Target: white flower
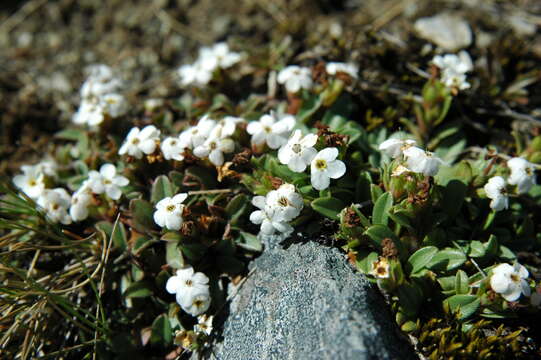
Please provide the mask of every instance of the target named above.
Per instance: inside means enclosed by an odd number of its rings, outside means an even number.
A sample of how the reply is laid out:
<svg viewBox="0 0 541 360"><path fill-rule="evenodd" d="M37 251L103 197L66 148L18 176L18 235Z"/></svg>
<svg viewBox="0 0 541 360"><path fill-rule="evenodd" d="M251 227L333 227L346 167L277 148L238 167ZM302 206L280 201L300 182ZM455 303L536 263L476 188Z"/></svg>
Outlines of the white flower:
<svg viewBox="0 0 541 360"><path fill-rule="evenodd" d="M213 129L216 125L216 121L208 117L208 115L206 115L201 118L196 126L193 126L183 131L179 136L182 146L188 148L192 149L203 144L210 134Z"/></svg>
<svg viewBox="0 0 541 360"><path fill-rule="evenodd" d="M501 294L504 299L508 301L514 301L518 300L521 294L528 296L530 295L530 288L528 282L524 279L528 278L529 274L526 268L518 263L516 263L512 266L506 263L502 263L495 267L492 272L493 273L490 279L490 286L495 292Z"/></svg>
<svg viewBox="0 0 541 360"><path fill-rule="evenodd" d="M291 93L297 93L301 89L312 89L313 83L311 76L311 71L309 68L301 67L295 65L291 65L286 67L278 73L277 81L281 84L285 84L287 91Z"/></svg>
<svg viewBox="0 0 541 360"><path fill-rule="evenodd" d="M454 72L463 74L472 70L473 68L473 64L471 59L469 55L466 51L461 51L458 56L454 54L447 54L443 56L438 55L433 58L432 63L442 70L450 70Z"/></svg>
<svg viewBox="0 0 541 360"><path fill-rule="evenodd" d="M266 205L266 198L263 196L257 196L252 199L253 205L260 209L255 211L251 213L250 218L251 222L257 225L261 225L260 230L260 235L273 235L277 231L284 234L288 234L293 231L293 227L286 222L282 219L279 219L276 215L276 209Z"/></svg>
<svg viewBox="0 0 541 360"><path fill-rule="evenodd" d="M212 316L203 315L198 317L198 322L199 323L194 326L194 330L197 332L203 333L207 335L210 335L213 329L212 322L213 324L213 316Z"/></svg>
<svg viewBox="0 0 541 360"><path fill-rule="evenodd" d="M277 115L271 112L271 114L266 114L260 117L259 121L253 121L248 123L246 131L252 136L251 143L257 146L267 144L270 149L277 149L288 142L287 140L296 122L295 116L287 115L280 119L278 119Z"/></svg>
<svg viewBox="0 0 541 360"><path fill-rule="evenodd" d="M246 121L242 118L230 116L225 116L225 117L217 122L217 126L221 126L220 132L222 137L227 137L232 136L235 132L237 124L244 122ZM215 131L217 130L212 129Z"/></svg>
<svg viewBox="0 0 541 360"><path fill-rule="evenodd" d="M75 124L84 125L94 126L98 125L103 122L104 118L103 109L102 105L93 98L91 99L84 99L81 103L77 112L73 116L72 120Z"/></svg>
<svg viewBox="0 0 541 360"><path fill-rule="evenodd" d="M36 166L30 166L26 165L22 167L23 174L17 175L13 178L13 183L20 189L29 197L33 199L37 199L43 192L45 188L44 175L42 171Z"/></svg>
<svg viewBox="0 0 541 360"><path fill-rule="evenodd" d="M283 184L276 190L270 191L266 196L266 206L272 210L273 216L274 219L280 221L291 221L299 215L304 205L302 196L295 191L294 185L290 184Z"/></svg>
<svg viewBox="0 0 541 360"><path fill-rule="evenodd" d="M181 203L188 197L187 193L180 193L172 197L167 197L159 201L156 205L156 210L153 215L154 220L156 224L163 228L165 227L169 230L179 230L183 222L182 213L183 213L184 205Z"/></svg>
<svg viewBox="0 0 541 360"><path fill-rule="evenodd" d="M303 172L308 164L310 164L312 160L317 153L317 150L313 147L317 142L318 137L314 134L309 134L302 138L302 134L300 130L296 130L286 144L281 147L278 152L278 157L281 163L288 165L289 169L295 172Z"/></svg>
<svg viewBox="0 0 541 360"><path fill-rule="evenodd" d="M409 169L413 172L425 174L423 175L427 176L433 176L437 174L439 167L442 163L442 160L437 157L432 153L421 149L414 146L411 146L406 149L402 151L406 159L407 167Z"/></svg>
<svg viewBox="0 0 541 360"><path fill-rule="evenodd" d="M65 189L61 188L57 188L51 189L44 190L40 197L37 199L37 204L45 210L47 216L52 222L56 223L60 222L65 225L70 224L72 220L67 211L70 205L71 201L70 196Z"/></svg>
<svg viewBox="0 0 541 360"><path fill-rule="evenodd" d="M55 160L50 157L45 158L47 159L42 160L35 165L32 165L37 167L38 171L42 172L45 176L48 176L52 178L56 178L57 176L58 165ZM20 167L24 173L25 169L26 168L30 166L28 165L24 165Z"/></svg>
<svg viewBox="0 0 541 360"><path fill-rule="evenodd" d="M181 305L182 309L186 312L195 317L207 311L210 306L211 299L208 290L206 291L199 291L193 294L192 293L191 302L188 304Z"/></svg>
<svg viewBox="0 0 541 360"><path fill-rule="evenodd" d="M224 162L224 153L230 153L234 151L235 144L233 140L227 137L224 126L217 125L211 132L203 144L195 147L193 151L194 155L200 158L208 157L209 161L216 166L221 166Z"/></svg>
<svg viewBox="0 0 541 360"><path fill-rule="evenodd" d="M143 154L152 154L155 150L159 140L160 132L154 125L149 125L140 130L137 128L132 128L128 134L124 143L119 150L119 154L122 155L127 154L141 160Z"/></svg>
<svg viewBox="0 0 541 360"><path fill-rule="evenodd" d="M188 300L179 302L179 304L190 302L189 298L191 293L197 291L208 291L208 286L209 278L203 273L194 271L193 267L189 266L185 268L177 270L176 275L170 277L166 284L166 289L169 294L180 294L182 299L186 298Z"/></svg>
<svg viewBox="0 0 541 360"><path fill-rule="evenodd" d="M466 76L465 74L473 69L473 64L469 54L465 51L461 51L458 56L453 54L447 54L443 56L435 56L432 61L441 71L441 81L448 87L453 87L462 90L469 88L470 84L466 80Z"/></svg>
<svg viewBox="0 0 541 360"><path fill-rule="evenodd" d="M145 111L149 112L153 112L157 110L159 108L163 106L164 106L164 101L163 99L155 98L151 98L146 100L145 99L144 105Z"/></svg>
<svg viewBox="0 0 541 360"><path fill-rule="evenodd" d="M160 147L162 152L165 159L168 160L174 159L175 160L180 161L184 160L184 156L181 154L184 152L185 148L181 142L178 138L171 137L167 137L164 141L161 142Z"/></svg>
<svg viewBox="0 0 541 360"><path fill-rule="evenodd" d="M387 259L383 257L382 257L372 263L372 264L370 272L371 275L379 279L386 279L390 277L390 267Z"/></svg>
<svg viewBox="0 0 541 360"><path fill-rule="evenodd" d="M408 172L411 172L408 168L404 166L399 164L393 171L391 175L391 177L397 177Z"/></svg>
<svg viewBox="0 0 541 360"><path fill-rule="evenodd" d="M112 200L117 200L121 197L122 193L120 188L129 184L129 180L125 177L117 174L116 168L113 164L107 163L101 166L99 172L94 170L89 172L89 180L88 185L91 189L93 193L98 194L106 193Z"/></svg>
<svg viewBox="0 0 541 360"><path fill-rule="evenodd" d="M462 73L455 72L450 70L444 70L442 73L441 80L447 87L452 88L456 88L459 90L464 90L469 88L472 86L466 80L466 75Z"/></svg>
<svg viewBox="0 0 541 360"><path fill-rule="evenodd" d="M91 66L87 69L89 73L88 77L82 86L80 91L82 99L87 99L95 97L100 97L106 94L115 93L122 87L123 83L119 78L115 77L113 71L109 66L101 64Z"/></svg>
<svg viewBox="0 0 541 360"><path fill-rule="evenodd" d="M81 221L87 218L89 214L88 208L92 200L92 190L89 184L89 180L85 180L79 189L75 192L71 198L71 205L69 209L69 213L72 220L76 222Z"/></svg>
<svg viewBox="0 0 541 360"><path fill-rule="evenodd" d="M238 53L230 51L230 50L226 42L222 42L214 45L211 50L213 55L216 59L217 66L221 68L228 68L232 66L236 63L241 60L241 55Z"/></svg>
<svg viewBox="0 0 541 360"><path fill-rule="evenodd" d="M508 183L512 185L517 185L517 190L518 194L526 193L530 190L532 186L536 184L535 171L533 164L522 158L515 157L507 161L507 164L511 171L511 175L508 179Z"/></svg>
<svg viewBox="0 0 541 360"><path fill-rule="evenodd" d="M189 64L183 65L178 69L178 74L180 78L182 86L194 85L197 86L203 86L208 84L212 78L213 74L211 69L205 68L203 63L201 61L197 61L193 64Z"/></svg>
<svg viewBox="0 0 541 360"><path fill-rule="evenodd" d="M103 96L100 100L102 106L103 112L113 118L116 118L124 115L128 110L128 105L126 99L121 95L117 93L111 93ZM92 126L94 124L88 123Z"/></svg>
<svg viewBox="0 0 541 360"><path fill-rule="evenodd" d="M379 145L378 149L383 152L387 155L392 158L397 158L401 156L404 150L416 144L415 140L404 140L391 138L391 139L386 140Z"/></svg>
<svg viewBox="0 0 541 360"><path fill-rule="evenodd" d="M344 73L355 79L359 76L357 76L359 70L357 65L350 63L334 62L330 62L326 64L326 70L327 74L331 75L335 75L338 73Z"/></svg>
<svg viewBox="0 0 541 360"><path fill-rule="evenodd" d="M322 190L327 188L330 183L330 179L337 179L344 175L346 171L346 167L343 161L337 160L336 159L339 153L338 149L334 148L325 148L318 153L311 162L311 185L317 190Z"/></svg>
<svg viewBox="0 0 541 360"><path fill-rule="evenodd" d="M184 310L194 316L196 316L206 311L210 305L209 280L207 276L200 272L194 272L194 270L191 266L185 267L187 268L177 270L177 274L169 278L166 284L166 291L171 294L176 294L176 301Z"/></svg>
<svg viewBox="0 0 541 360"><path fill-rule="evenodd" d="M506 181L500 176L496 176L489 179L487 184L485 184L484 189L487 197L491 199L490 207L495 211L500 211L508 208L508 199L506 185Z"/></svg>

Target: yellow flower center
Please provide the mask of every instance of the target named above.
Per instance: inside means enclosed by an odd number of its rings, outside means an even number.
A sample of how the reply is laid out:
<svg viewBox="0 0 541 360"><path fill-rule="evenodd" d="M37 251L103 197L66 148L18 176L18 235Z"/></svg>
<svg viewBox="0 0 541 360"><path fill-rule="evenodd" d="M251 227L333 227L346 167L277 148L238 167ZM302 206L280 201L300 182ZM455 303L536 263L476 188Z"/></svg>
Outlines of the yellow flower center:
<svg viewBox="0 0 541 360"><path fill-rule="evenodd" d="M316 169L321 170L326 169L327 167L327 163L326 161L322 159L318 159L317 161L316 159L315 165Z"/></svg>
<svg viewBox="0 0 541 360"><path fill-rule="evenodd" d="M282 197L278 199L278 204L283 207L287 207L289 204L289 202L287 198L286 197Z"/></svg>
<svg viewBox="0 0 541 360"><path fill-rule="evenodd" d="M175 209L175 205L168 205L166 208L167 211L170 212L174 211Z"/></svg>

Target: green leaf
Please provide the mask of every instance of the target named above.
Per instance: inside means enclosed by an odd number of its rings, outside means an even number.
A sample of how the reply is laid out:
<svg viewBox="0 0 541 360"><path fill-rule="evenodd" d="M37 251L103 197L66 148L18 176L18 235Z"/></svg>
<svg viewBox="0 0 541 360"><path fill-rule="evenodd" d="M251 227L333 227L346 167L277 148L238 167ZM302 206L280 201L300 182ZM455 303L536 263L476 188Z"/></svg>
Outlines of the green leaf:
<svg viewBox="0 0 541 360"><path fill-rule="evenodd" d="M263 247L261 242L259 238L253 234L241 231L240 232L240 237L238 242L237 240L237 245L242 248L249 251L260 252L262 251Z"/></svg>
<svg viewBox="0 0 541 360"><path fill-rule="evenodd" d="M498 251L498 244L497 237L493 235L490 235L488 242L485 245L486 253L490 255L496 255Z"/></svg>
<svg viewBox="0 0 541 360"><path fill-rule="evenodd" d="M357 267L362 273L367 274L372 270L372 264L376 261L378 260L378 253L374 252L369 252L366 256L362 257L361 253L357 255L357 259L356 263Z"/></svg>
<svg viewBox="0 0 541 360"><path fill-rule="evenodd" d="M127 235L126 230L124 226L121 222L117 222L116 227L111 223L106 221L101 221L95 224L96 228L102 230L110 238L112 238L113 244L118 248L123 251L127 249L128 245L127 240ZM114 233L112 232L114 228Z"/></svg>
<svg viewBox="0 0 541 360"><path fill-rule="evenodd" d="M342 209L346 207L344 203L340 200L336 198L330 197L326 197L324 198L317 198L311 202L311 207L316 211L325 216L334 220L338 220L338 215Z"/></svg>
<svg viewBox="0 0 541 360"><path fill-rule="evenodd" d="M182 255L187 259L189 263L193 263L199 260L203 257L206 252L206 248L203 244L195 242L191 243L183 243L179 245L179 247L182 251Z"/></svg>
<svg viewBox="0 0 541 360"><path fill-rule="evenodd" d="M408 216L406 211L394 211L389 213L389 217L396 223L404 227L411 229L413 229L410 222L410 218Z"/></svg>
<svg viewBox="0 0 541 360"><path fill-rule="evenodd" d="M463 182L456 180L451 180L443 190L443 194L442 205L443 209L450 219L452 219L457 216L460 211L466 195L467 191L467 186Z"/></svg>
<svg viewBox="0 0 541 360"><path fill-rule="evenodd" d="M473 171L469 161L463 160L451 167L447 166L441 166L440 169L434 178L437 185L446 186L452 180L457 180L463 182L466 186L470 183L473 177Z"/></svg>
<svg viewBox="0 0 541 360"><path fill-rule="evenodd" d="M185 176L183 181L190 182L195 182L200 188L200 190L214 189L218 186L216 172L212 169L202 167L198 166L190 166L185 171Z"/></svg>
<svg viewBox="0 0 541 360"><path fill-rule="evenodd" d="M469 285L469 279L467 274L462 270L458 270L455 277L455 290L456 294L466 294L468 293L470 288Z"/></svg>
<svg viewBox="0 0 541 360"><path fill-rule="evenodd" d="M372 202L375 203L380 197L383 193L383 191L379 186L372 184L370 184L370 190Z"/></svg>
<svg viewBox="0 0 541 360"><path fill-rule="evenodd" d="M393 203L393 199L391 193L386 192L379 197L375 203L372 214L372 223L375 224L388 225L389 210L391 209Z"/></svg>
<svg viewBox="0 0 541 360"><path fill-rule="evenodd" d="M235 224L240 217L242 216L250 202L247 196L243 194L239 194L234 197L231 200L226 206L225 211L229 218L231 223Z"/></svg>
<svg viewBox="0 0 541 360"><path fill-rule="evenodd" d="M150 202L140 199L135 199L130 201L130 210L132 217L132 223L135 228L138 232L144 233L155 228L153 217L154 207Z"/></svg>
<svg viewBox="0 0 541 360"><path fill-rule="evenodd" d="M466 257L460 250L451 248L446 248L440 251L434 256L430 262L427 267L434 270L445 270L449 271L457 268L467 261Z"/></svg>
<svg viewBox="0 0 541 360"><path fill-rule="evenodd" d="M420 305L423 300L423 294L421 289L415 284L405 283L398 287L398 292L399 302L403 310L407 315L412 316L416 315Z"/></svg>
<svg viewBox="0 0 541 360"><path fill-rule="evenodd" d="M437 280L440 285L442 289L442 292L446 295L453 295L456 293L455 290L456 279L455 276L449 276L445 277L438 277Z"/></svg>
<svg viewBox="0 0 541 360"><path fill-rule="evenodd" d="M395 239L395 235L394 234L387 226L379 224L375 225L373 225L367 229L364 233L364 234L369 236L377 245L381 246L381 243L383 239L388 238Z"/></svg>
<svg viewBox="0 0 541 360"><path fill-rule="evenodd" d="M152 325L152 330L150 340L151 344L156 345L162 344L160 345L168 346L172 341L172 331L170 323L168 317L164 314L157 316Z"/></svg>
<svg viewBox="0 0 541 360"><path fill-rule="evenodd" d="M151 196L151 200L154 204L158 202L164 198L173 196L175 192L174 185L170 181L167 176L163 175L159 175L155 180L152 186Z"/></svg>
<svg viewBox="0 0 541 360"><path fill-rule="evenodd" d="M152 289L150 285L147 281L141 280L142 281L137 281L129 285L127 289L125 290L123 294L125 297L132 298L141 298L150 296L153 293L151 289Z"/></svg>
<svg viewBox="0 0 541 360"><path fill-rule="evenodd" d="M432 246L428 246L422 248L418 250L413 254L409 257L408 262L412 268L411 273L415 273L425 268L427 265L438 251L437 247Z"/></svg>
<svg viewBox="0 0 541 360"><path fill-rule="evenodd" d="M479 241L473 240L470 244L470 250L468 254L469 256L474 258L483 257L486 253L485 246Z"/></svg>
<svg viewBox="0 0 541 360"><path fill-rule="evenodd" d="M512 260L516 259L516 255L508 248L506 246L500 245L499 250L498 257L507 260Z"/></svg>
<svg viewBox="0 0 541 360"><path fill-rule="evenodd" d="M65 129L55 134L55 137L65 140L77 141L83 138L86 134L83 130L73 129Z"/></svg>
<svg viewBox="0 0 541 360"><path fill-rule="evenodd" d="M184 267L185 263L181 252L178 247L178 243L174 242L168 242L166 245L166 261L168 265L175 269L179 269Z"/></svg>
<svg viewBox="0 0 541 360"><path fill-rule="evenodd" d="M319 94L311 94L307 96L303 96L303 99L301 107L296 115L297 120L302 123L306 123L314 113L318 110L321 105L321 100Z"/></svg>
<svg viewBox="0 0 541 360"><path fill-rule="evenodd" d="M448 303L451 310L458 315L459 320L463 320L474 314L480 306L480 301L478 297L474 295L466 295L458 294L450 297L446 300Z"/></svg>

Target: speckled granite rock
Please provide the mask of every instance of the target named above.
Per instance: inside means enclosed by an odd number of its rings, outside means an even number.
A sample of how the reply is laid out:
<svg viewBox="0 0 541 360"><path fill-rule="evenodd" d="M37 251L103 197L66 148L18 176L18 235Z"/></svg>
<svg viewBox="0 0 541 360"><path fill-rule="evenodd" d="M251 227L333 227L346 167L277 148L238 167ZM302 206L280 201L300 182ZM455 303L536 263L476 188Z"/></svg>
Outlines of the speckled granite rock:
<svg viewBox="0 0 541 360"><path fill-rule="evenodd" d="M373 286L350 266L337 250L324 247L314 243L292 245L286 250L276 247L265 251L252 265L255 270L232 301L222 332L208 357L221 360L270 359L356 359L415 359L413 351L407 342L400 334L381 296Z"/></svg>

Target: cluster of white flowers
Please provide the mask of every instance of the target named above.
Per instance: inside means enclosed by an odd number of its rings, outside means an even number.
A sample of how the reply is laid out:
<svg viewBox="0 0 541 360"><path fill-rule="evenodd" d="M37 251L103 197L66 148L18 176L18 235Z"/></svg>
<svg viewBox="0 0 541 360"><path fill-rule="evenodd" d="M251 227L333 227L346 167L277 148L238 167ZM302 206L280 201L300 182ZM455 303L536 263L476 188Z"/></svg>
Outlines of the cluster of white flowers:
<svg viewBox="0 0 541 360"><path fill-rule="evenodd" d="M185 193L180 193L172 197L167 197L159 201L156 205L156 210L153 215L154 220L156 224L163 228L170 230L178 230L182 227L183 220L182 216L184 208L183 203L189 195Z"/></svg>
<svg viewBox="0 0 541 360"><path fill-rule="evenodd" d="M302 196L296 192L295 187L291 184L283 184L276 190L272 190L265 196L255 196L252 200L252 204L260 210L253 211L249 218L254 224L261 225L260 232L260 236L266 236L275 234L277 232L282 234L289 235L293 230L292 226L288 223L299 215L304 205Z"/></svg>
<svg viewBox="0 0 541 360"><path fill-rule="evenodd" d="M530 296L531 291L527 279L529 275L528 270L517 262L512 266L506 263L500 264L492 270L492 275L490 279L490 285L493 290L501 295L506 301L515 301L519 299L522 293L525 296Z"/></svg>
<svg viewBox="0 0 541 360"><path fill-rule="evenodd" d="M357 65L351 63L335 62L330 62L326 64L326 73L329 75L335 76L339 73L343 73L357 80L358 76L359 69Z"/></svg>
<svg viewBox="0 0 541 360"><path fill-rule="evenodd" d="M163 155L166 160L175 160L180 161L184 160L184 153L188 148L192 151L194 155L200 158L208 158L211 163L216 166L222 166L225 160L224 155L234 152L235 144L231 137L236 131L237 124L245 121L238 117L227 116L218 121L211 119L207 116L203 116L200 120L197 125L190 127L182 132L176 137L168 137L160 142L160 131L152 125L147 126L141 130L138 128L132 128L128 134L123 144L119 150L120 155L128 155L140 159L145 155L151 155L159 147Z"/></svg>
<svg viewBox="0 0 541 360"><path fill-rule="evenodd" d="M22 174L16 175L13 179L13 183L29 197L35 200L39 198L46 188L45 179L47 177L52 178L56 177L57 164L51 160L46 161L33 165L25 165L21 166Z"/></svg>
<svg viewBox="0 0 541 360"><path fill-rule="evenodd" d="M105 194L113 200L118 200L121 196L122 192L120 188L129 184L129 180L125 177L117 174L116 167L112 164L105 164L101 166L100 171L91 170L87 178L76 192L71 197L65 189L61 188L47 189L45 179L46 177L52 180L57 177L56 171L57 167L56 163L51 160L46 160L34 165L24 165L21 167L23 174L14 176L13 183L28 196L36 201L37 204L46 211L47 217L53 222L67 224L84 220L89 216L88 207L92 201L94 194Z"/></svg>
<svg viewBox="0 0 541 360"><path fill-rule="evenodd" d="M258 121L249 122L246 129L249 134L252 135L251 140L252 145L260 149L262 146L266 145L271 149L275 150L286 144L292 130L296 123L295 117L291 115L287 115L281 116L274 112L269 113L271 114L266 114L260 117Z"/></svg>
<svg viewBox="0 0 541 360"><path fill-rule="evenodd" d="M392 138L385 141L379 145L378 149L393 159L397 159L402 158L404 161L404 165L399 165L400 171L394 174L397 175L407 172L421 173L427 176L435 176L439 170L439 168L443 161L432 153L424 150L415 146L416 142L409 139L405 140Z"/></svg>
<svg viewBox="0 0 541 360"><path fill-rule="evenodd" d="M432 63L440 69L441 73L441 80L447 87L462 90L467 89L471 86L466 80L466 73L473 69L472 61L469 55L466 51L461 51L458 55L452 54L447 54L443 56L438 55L433 58Z"/></svg>
<svg viewBox="0 0 541 360"><path fill-rule="evenodd" d="M337 179L343 176L346 170L346 166L341 160L337 160L339 152L337 148L325 148L319 152L313 147L316 145L318 138L316 134L309 134L303 137L300 130L296 130L285 144L281 146L278 152L278 158L281 163L287 165L289 169L295 172L304 172L308 165L310 165L311 175L311 184L317 190L322 190L327 188L330 184L330 179Z"/></svg>
<svg viewBox="0 0 541 360"><path fill-rule="evenodd" d="M106 116L113 118L119 117L125 114L129 108L125 98L117 92L122 88L122 81L115 76L111 68L105 65L101 64L90 67L88 77L80 90L81 102L79 109L74 115L72 119L75 124L86 124L92 127L97 126L103 122Z"/></svg>
<svg viewBox="0 0 541 360"><path fill-rule="evenodd" d="M191 266L177 270L176 275L170 277L166 284L166 289L168 293L176 295L176 300L183 310L193 316L197 316L202 314L207 311L210 305L211 299L209 291L209 280L207 276L200 272L195 272L193 268ZM212 317L209 324L207 320L200 321L199 326L202 332L209 334L212 329Z"/></svg>
<svg viewBox="0 0 541 360"><path fill-rule="evenodd" d="M228 68L240 61L241 55L230 50L227 44L222 42L216 44L211 47L200 47L198 59L192 64L182 65L178 70L179 77L183 86L193 85L198 86L203 86L209 83L213 76L215 70Z"/></svg>
<svg viewBox="0 0 541 360"><path fill-rule="evenodd" d="M194 326L194 330L199 333L204 333L202 334L210 335L213 329L213 322L214 316L200 315L202 316L198 316L198 322L199 323Z"/></svg>
<svg viewBox="0 0 541 360"><path fill-rule="evenodd" d="M510 169L511 173L507 181L501 176L495 176L489 179L484 188L487 197L491 199L490 207L495 211L500 211L508 208L509 201L508 198L508 185L516 185L516 190L517 194L522 194L527 193L536 182L534 165L523 158L515 157L507 161L507 165Z"/></svg>
<svg viewBox="0 0 541 360"><path fill-rule="evenodd" d="M277 81L281 84L285 85L287 92L292 93L296 93L302 89L310 90L313 86L313 82L310 68L302 67L295 65L290 65L281 70L278 74Z"/></svg>
<svg viewBox="0 0 541 360"><path fill-rule="evenodd" d="M148 155L154 152L159 142L160 132L154 125L149 125L141 130L138 128L132 128L129 132L123 144L119 150L119 155L128 155L140 159L142 158L144 154Z"/></svg>

